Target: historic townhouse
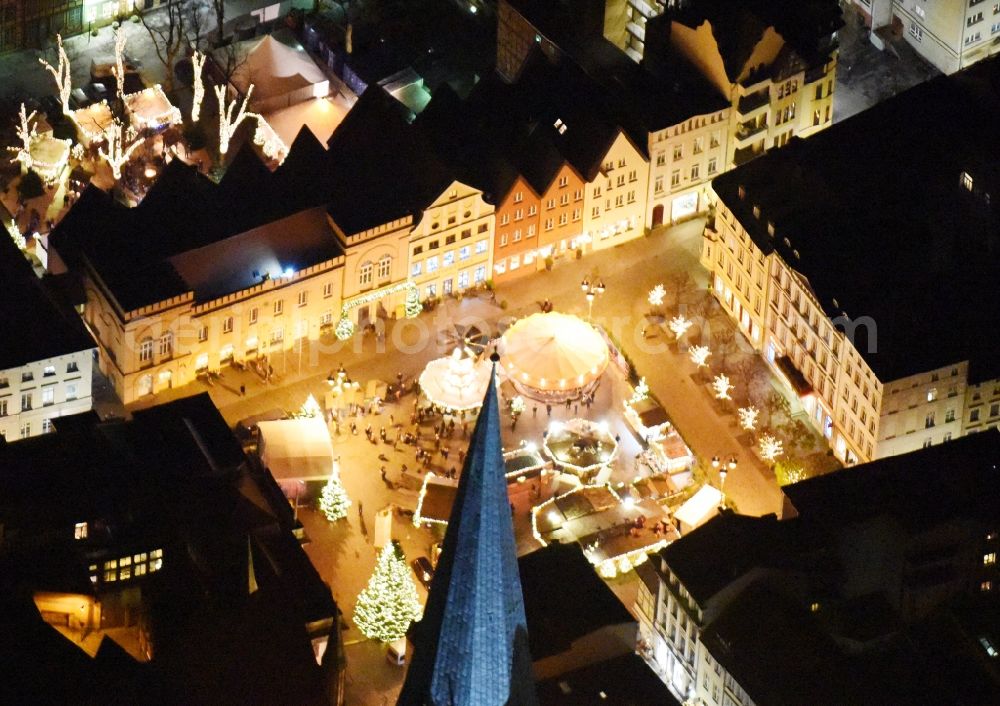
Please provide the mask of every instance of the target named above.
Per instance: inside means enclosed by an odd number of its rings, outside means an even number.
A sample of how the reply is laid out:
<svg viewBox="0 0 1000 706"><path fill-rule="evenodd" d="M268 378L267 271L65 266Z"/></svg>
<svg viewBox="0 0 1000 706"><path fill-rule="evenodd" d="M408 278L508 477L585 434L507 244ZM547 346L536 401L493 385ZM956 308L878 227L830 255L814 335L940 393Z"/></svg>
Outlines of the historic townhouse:
<svg viewBox="0 0 1000 706"><path fill-rule="evenodd" d="M535 271L535 260L539 242L538 236L540 197L533 187L523 175L517 175L509 191L496 208L496 230L493 244L494 262L493 280L499 284L521 275Z"/></svg>
<svg viewBox="0 0 1000 706"><path fill-rule="evenodd" d="M36 276L29 262L10 238L4 233L0 238L0 316L6 333L0 357L0 440L14 441L52 431L53 419L90 410L92 405L91 388L95 344L83 327L75 311L58 301Z"/></svg>
<svg viewBox="0 0 1000 706"><path fill-rule="evenodd" d="M711 272L714 293L757 351L787 380L840 459L850 462L895 454L946 441L989 425L997 375L996 356L984 335L1000 318L1000 302L995 285L1000 263L995 251L997 223L990 195L998 188L991 164L1000 147L986 129L1000 101L991 76L998 70L993 61L981 63L956 79L941 78L900 95L851 122L790 146L713 181L720 200L716 220L706 231L701 263ZM919 135L932 126L939 131L931 159L926 153L903 159L886 136ZM966 124L941 131L954 109L966 116ZM892 163L894 177L887 181L880 166ZM846 158L842 145L854 146Z"/></svg>
<svg viewBox="0 0 1000 706"><path fill-rule="evenodd" d="M899 34L922 56L944 73L952 73L999 52L1000 46L995 40L1000 34L1000 4L992 0L953 0L949 2L935 2L931 0L913 0L907 3L896 0L852 0L851 6L862 15L866 25L876 30L887 26ZM873 42L882 42L877 34L873 34Z"/></svg>

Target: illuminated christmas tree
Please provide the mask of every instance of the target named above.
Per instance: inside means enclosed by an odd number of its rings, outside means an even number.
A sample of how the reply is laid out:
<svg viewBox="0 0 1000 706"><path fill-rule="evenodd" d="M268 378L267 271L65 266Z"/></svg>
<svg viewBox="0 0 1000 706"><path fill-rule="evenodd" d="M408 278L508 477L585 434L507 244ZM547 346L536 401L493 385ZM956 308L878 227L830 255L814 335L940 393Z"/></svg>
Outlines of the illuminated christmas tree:
<svg viewBox="0 0 1000 706"><path fill-rule="evenodd" d="M335 465L334 469L322 491L319 503L319 507L328 520L332 522L346 517L348 509L352 503L339 477L339 466Z"/></svg>
<svg viewBox="0 0 1000 706"><path fill-rule="evenodd" d="M388 643L404 637L412 622L420 618L422 611L414 582L402 551L397 542L393 541L383 548L378 558L376 567L365 589L359 594L354 613L354 621L366 637Z"/></svg>
<svg viewBox="0 0 1000 706"><path fill-rule="evenodd" d="M419 298L417 287L411 287L407 289L405 301L405 313L407 318L412 318L417 316L422 312L423 308Z"/></svg>

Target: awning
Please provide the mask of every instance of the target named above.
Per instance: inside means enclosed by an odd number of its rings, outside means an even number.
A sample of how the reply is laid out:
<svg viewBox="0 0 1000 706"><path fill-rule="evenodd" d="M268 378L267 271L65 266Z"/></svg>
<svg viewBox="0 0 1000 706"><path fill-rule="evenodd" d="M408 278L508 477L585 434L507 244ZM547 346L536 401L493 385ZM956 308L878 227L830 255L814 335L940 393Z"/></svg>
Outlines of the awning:
<svg viewBox="0 0 1000 706"><path fill-rule="evenodd" d="M812 393L813 389L811 385L802 373L796 368L794 363L790 357L786 355L776 359L775 363L780 372L784 375L793 389L799 397L803 397Z"/></svg>

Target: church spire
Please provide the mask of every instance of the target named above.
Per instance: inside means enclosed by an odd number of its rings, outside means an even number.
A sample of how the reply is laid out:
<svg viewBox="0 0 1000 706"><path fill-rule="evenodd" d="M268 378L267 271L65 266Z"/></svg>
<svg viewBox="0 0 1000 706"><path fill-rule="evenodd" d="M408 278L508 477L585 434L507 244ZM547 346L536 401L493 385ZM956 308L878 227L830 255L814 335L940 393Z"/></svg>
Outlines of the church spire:
<svg viewBox="0 0 1000 706"><path fill-rule="evenodd" d="M537 704L531 660L528 650L526 623L500 436L500 415L496 387L496 354L492 355L493 372L472 437L422 620L412 628L414 653L397 706L533 706Z"/></svg>

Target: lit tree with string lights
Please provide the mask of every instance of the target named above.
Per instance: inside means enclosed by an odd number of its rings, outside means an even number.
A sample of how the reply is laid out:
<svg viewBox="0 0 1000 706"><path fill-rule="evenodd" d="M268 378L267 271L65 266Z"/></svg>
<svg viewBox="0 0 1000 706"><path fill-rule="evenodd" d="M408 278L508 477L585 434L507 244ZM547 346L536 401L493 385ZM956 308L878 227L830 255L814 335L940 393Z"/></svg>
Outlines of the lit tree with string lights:
<svg viewBox="0 0 1000 706"><path fill-rule="evenodd" d="M692 362L700 368L703 367L707 367L707 360L711 353L710 349L706 346L695 345L689 349L689 355Z"/></svg>
<svg viewBox="0 0 1000 706"><path fill-rule="evenodd" d="M366 587L359 595L355 606L354 621L367 638L389 643L404 637L412 622L420 618L422 612L415 585L399 544L394 540L383 548L378 558L375 570Z"/></svg>
<svg viewBox="0 0 1000 706"><path fill-rule="evenodd" d="M199 122L201 106L205 92L202 74L205 61L206 55L195 50L191 58L194 78L193 91L193 99L191 113L191 119L194 123Z"/></svg>
<svg viewBox="0 0 1000 706"><path fill-rule="evenodd" d="M743 430L752 432L756 428L760 411L754 406L738 408L739 423Z"/></svg>
<svg viewBox="0 0 1000 706"><path fill-rule="evenodd" d="M250 83L245 97L241 106L234 116L234 112L239 99L237 98L227 105L226 94L226 86L215 86L214 90L219 104L219 153L223 156L227 153L230 141L242 121L253 115L246 112L254 86Z"/></svg>
<svg viewBox="0 0 1000 706"><path fill-rule="evenodd" d="M105 131L107 148L99 148L98 153L109 165L112 170L113 177L117 182L121 177L121 169L128 161L135 150L144 142L131 127L124 129L120 121L116 120Z"/></svg>
<svg viewBox="0 0 1000 706"><path fill-rule="evenodd" d="M115 44L115 64L112 68L112 72L117 84L117 94L120 101L124 102L124 82L125 78L124 59L124 52L127 38L123 29L120 25L114 32Z"/></svg>
<svg viewBox="0 0 1000 706"><path fill-rule="evenodd" d="M8 147L9 150L15 153L14 161L20 162L25 169L31 169L33 162L30 151L33 142L37 135L35 128L31 123L36 115L36 111L32 111L30 115L26 113L26 108L23 102L20 108L19 117L20 121L16 131L17 136L21 143L21 147Z"/></svg>
<svg viewBox="0 0 1000 706"><path fill-rule="evenodd" d="M719 374L713 379L712 386L717 400L726 400L731 399L730 392L733 388L728 377L724 374Z"/></svg>
<svg viewBox="0 0 1000 706"><path fill-rule="evenodd" d="M663 284L657 284L648 294L648 303L655 308L662 306L665 298L665 289Z"/></svg>
<svg viewBox="0 0 1000 706"><path fill-rule="evenodd" d="M56 83L64 114L68 116L72 113L69 106L69 100L72 90L70 62L63 46L61 35L57 34L58 60L58 66L54 67L42 58L39 58L39 62L53 75Z"/></svg>
<svg viewBox="0 0 1000 706"><path fill-rule="evenodd" d="M339 469L339 463L335 462L334 467L321 493L319 504L320 509L328 520L332 522L342 519L347 516L347 512L352 503L340 478Z"/></svg>
<svg viewBox="0 0 1000 706"><path fill-rule="evenodd" d="M772 462L783 454L783 446L782 441L778 439L769 433L764 433L760 438L758 444L758 448L761 456L765 461Z"/></svg>
<svg viewBox="0 0 1000 706"><path fill-rule="evenodd" d="M687 319L682 315L678 315L670 320L668 326L675 335L676 339L678 340L689 330L692 325L691 321Z"/></svg>

